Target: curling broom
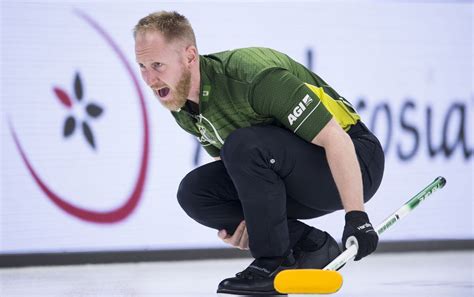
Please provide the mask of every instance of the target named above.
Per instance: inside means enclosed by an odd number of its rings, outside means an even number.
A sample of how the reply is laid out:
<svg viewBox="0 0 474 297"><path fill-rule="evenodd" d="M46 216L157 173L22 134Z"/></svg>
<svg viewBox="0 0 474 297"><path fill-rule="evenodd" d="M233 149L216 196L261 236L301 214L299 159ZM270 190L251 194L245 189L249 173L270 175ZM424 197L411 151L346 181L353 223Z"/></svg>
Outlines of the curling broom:
<svg viewBox="0 0 474 297"><path fill-rule="evenodd" d="M357 254L358 247L357 240L352 236L347 240L348 248L325 267L322 269L295 269L283 270L275 277L274 284L275 289L280 293L293 294L328 294L337 292L342 287L343 279L341 274L336 271L349 261L353 259ZM394 213L388 217L380 224L376 230L379 236L392 226L399 220L404 217L420 204L425 199L438 189L443 188L447 180L443 177L439 177L408 201Z"/></svg>

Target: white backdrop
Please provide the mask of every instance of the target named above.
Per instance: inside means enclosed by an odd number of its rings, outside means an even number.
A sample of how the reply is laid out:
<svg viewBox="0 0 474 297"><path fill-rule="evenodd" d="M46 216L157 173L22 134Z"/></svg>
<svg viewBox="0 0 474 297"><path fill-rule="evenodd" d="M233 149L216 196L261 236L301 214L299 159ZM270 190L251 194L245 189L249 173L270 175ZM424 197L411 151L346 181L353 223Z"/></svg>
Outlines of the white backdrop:
<svg viewBox="0 0 474 297"><path fill-rule="evenodd" d="M436 177L443 174L448 180L446 188L432 196L423 206L383 236L382 240L468 239L474 238L473 203L473 34L473 2L423 1L414 4L401 1L315 2L194 2L76 1L12 1L1 1L1 75L0 136L1 142L0 253L223 247L214 231L197 224L186 216L175 200L176 189L182 177L195 166L196 141L176 125L171 115L157 102L141 80L134 59L134 45L131 30L140 17L157 10L176 10L189 18L195 30L200 52L207 53L248 46L263 46L278 49L310 67L358 107L363 119L381 139L387 154L385 177L379 191L367 207L373 223L379 222ZM343 211L308 222L327 230L340 239L343 226ZM62 134L67 117L75 118L76 127L67 138ZM84 111L91 102L103 112L94 118ZM84 134L83 121L87 123L94 142L95 149ZM201 164L212 160L201 150L197 158Z"/></svg>

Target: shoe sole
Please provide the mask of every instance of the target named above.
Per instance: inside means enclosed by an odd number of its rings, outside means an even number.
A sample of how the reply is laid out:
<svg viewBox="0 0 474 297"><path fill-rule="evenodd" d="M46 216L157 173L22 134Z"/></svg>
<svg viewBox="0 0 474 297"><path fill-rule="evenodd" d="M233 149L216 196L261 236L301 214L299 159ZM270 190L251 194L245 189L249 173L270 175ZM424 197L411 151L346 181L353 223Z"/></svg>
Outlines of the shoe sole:
<svg viewBox="0 0 474 297"><path fill-rule="evenodd" d="M240 291L224 290L220 290L222 291L217 291L218 296L228 297L229 296L238 296L240 297L247 296L249 297L259 295L264 296L275 297L288 296L287 294L283 294L279 293L276 291L271 291L265 292L259 291L254 292L250 291Z"/></svg>

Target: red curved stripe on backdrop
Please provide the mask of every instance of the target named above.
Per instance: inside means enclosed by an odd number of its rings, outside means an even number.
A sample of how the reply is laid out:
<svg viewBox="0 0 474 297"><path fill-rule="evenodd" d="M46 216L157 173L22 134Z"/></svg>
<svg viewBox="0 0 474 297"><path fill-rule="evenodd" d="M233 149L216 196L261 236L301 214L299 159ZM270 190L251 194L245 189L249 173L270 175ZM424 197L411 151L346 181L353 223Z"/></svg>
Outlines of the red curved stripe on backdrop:
<svg viewBox="0 0 474 297"><path fill-rule="evenodd" d="M96 30L98 34L102 36L118 56L132 80L138 96L140 103L143 121L144 136L143 141L143 148L139 173L133 191L127 200L122 206L110 211L100 212L77 207L60 197L51 190L39 176L34 169L28 159L20 143L12 124L9 121L10 130L14 139L16 146L20 153L23 160L36 183L51 201L59 207L71 215L86 221L98 223L114 223L122 220L130 215L136 207L141 197L145 182L148 164L149 152L149 129L148 120L144 98L137 79L132 70L124 55L109 35L93 20L81 11L76 10L75 13L84 20Z"/></svg>

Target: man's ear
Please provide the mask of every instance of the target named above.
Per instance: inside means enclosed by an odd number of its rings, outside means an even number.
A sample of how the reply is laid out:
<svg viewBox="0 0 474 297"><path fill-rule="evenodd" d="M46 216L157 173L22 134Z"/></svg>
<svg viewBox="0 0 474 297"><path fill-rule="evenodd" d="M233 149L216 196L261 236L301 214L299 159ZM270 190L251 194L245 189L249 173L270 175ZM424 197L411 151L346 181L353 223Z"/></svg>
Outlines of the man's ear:
<svg viewBox="0 0 474 297"><path fill-rule="evenodd" d="M187 47L185 51L186 51L186 63L189 65L191 65L197 62L198 58L198 54L197 49L194 45L191 45Z"/></svg>

